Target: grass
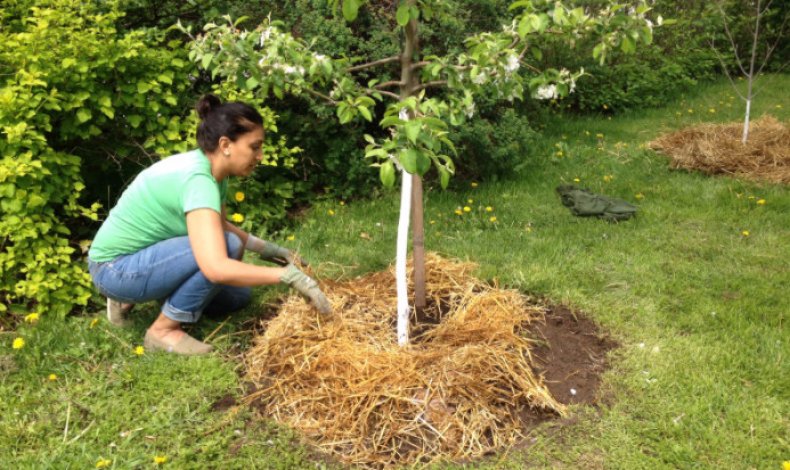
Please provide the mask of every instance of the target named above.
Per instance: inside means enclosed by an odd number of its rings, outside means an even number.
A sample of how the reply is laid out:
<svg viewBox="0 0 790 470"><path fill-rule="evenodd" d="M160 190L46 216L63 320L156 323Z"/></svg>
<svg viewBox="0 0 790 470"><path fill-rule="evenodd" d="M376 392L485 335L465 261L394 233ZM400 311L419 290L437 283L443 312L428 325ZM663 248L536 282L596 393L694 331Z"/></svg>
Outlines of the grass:
<svg viewBox="0 0 790 470"><path fill-rule="evenodd" d="M471 187L459 181L451 192L429 191L426 197L426 246L445 255L479 262L479 275L587 313L621 343L603 383L604 406L575 408L576 423L570 426L546 426L535 433L536 443L527 451L513 451L473 465L482 468L562 467L577 468L779 468L790 456L790 387L788 309L790 305L790 195L786 187L669 170L666 159L642 147L662 131L698 122L741 120L742 107L727 83L721 81L664 108L620 115L571 118L556 116L547 125L534 159L514 180ZM255 314L284 292L283 288L259 289L256 305L225 324L224 318L201 321L193 333L199 337L211 334L221 353L201 359L133 352L156 313L154 305L141 309L131 330L114 330L96 313L59 320L42 315L40 322L0 336L0 449L11 468L93 468L104 458L112 468L152 468L155 456L165 456L173 468L311 468L331 466L288 430L253 418L244 407L212 411L212 404L228 394L238 398L245 393L240 362ZM398 198L394 192L376 200L350 203L325 202L313 208L284 244L298 247L324 277L348 277L382 268L393 261ZM553 188L576 178L587 188L639 204L638 218L619 224L576 218L560 204ZM790 111L790 75L764 77L765 89L753 106L753 118L768 112L787 122ZM26 339L23 349L10 349L15 336ZM467 204L473 211L458 217L453 210ZM466 468L445 463L435 468Z"/></svg>

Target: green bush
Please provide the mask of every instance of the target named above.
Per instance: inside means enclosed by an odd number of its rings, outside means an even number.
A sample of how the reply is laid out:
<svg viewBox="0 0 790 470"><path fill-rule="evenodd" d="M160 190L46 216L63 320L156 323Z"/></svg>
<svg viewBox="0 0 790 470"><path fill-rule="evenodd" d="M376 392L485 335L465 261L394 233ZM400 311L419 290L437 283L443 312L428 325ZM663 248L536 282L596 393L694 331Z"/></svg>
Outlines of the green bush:
<svg viewBox="0 0 790 470"><path fill-rule="evenodd" d="M87 160L118 161L138 155L164 154L186 149L184 123L181 117L188 81L177 79L191 68L179 44L155 44L156 36L142 31L119 35L114 25L121 14L111 3L102 8L74 0L14 2L14 8L4 11L0 39L0 123L0 207L4 215L0 224L0 267L0 314L34 311L64 315L78 305L85 305L91 294L90 281L81 260L85 227L99 218L95 194L102 194L105 188L87 187L82 175L82 162ZM102 180L96 174L91 184Z"/></svg>

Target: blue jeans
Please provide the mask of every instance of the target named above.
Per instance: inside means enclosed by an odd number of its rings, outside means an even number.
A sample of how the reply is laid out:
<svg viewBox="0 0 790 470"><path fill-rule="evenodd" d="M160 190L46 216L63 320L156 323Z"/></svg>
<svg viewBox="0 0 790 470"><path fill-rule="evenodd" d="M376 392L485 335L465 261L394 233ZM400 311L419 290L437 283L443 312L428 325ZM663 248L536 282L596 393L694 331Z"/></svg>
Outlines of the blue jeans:
<svg viewBox="0 0 790 470"><path fill-rule="evenodd" d="M208 313L228 313L239 310L249 304L251 297L251 288L228 286L211 283L200 270L190 245L188 237L184 236L162 241L129 255L123 255L106 262L95 262L89 259L89 270L94 284L103 295L118 301L128 303L138 303L163 299L162 313L170 319L184 323L195 323L204 311ZM244 248L239 237L233 233L225 232L227 255L240 260Z"/></svg>

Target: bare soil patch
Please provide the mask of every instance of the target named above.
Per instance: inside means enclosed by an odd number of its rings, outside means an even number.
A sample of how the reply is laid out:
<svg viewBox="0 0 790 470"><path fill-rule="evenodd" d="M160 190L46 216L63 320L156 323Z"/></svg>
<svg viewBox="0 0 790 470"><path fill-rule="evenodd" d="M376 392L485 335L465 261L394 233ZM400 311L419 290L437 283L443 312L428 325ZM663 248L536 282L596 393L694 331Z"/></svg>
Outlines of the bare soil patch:
<svg viewBox="0 0 790 470"><path fill-rule="evenodd" d="M743 127L742 123L721 124L702 124L663 135L651 142L650 147L665 154L671 158L671 166L675 168L701 171L708 174L725 174L755 180L786 184L790 183L790 127L768 114L751 123L748 140L744 145L741 141Z"/></svg>

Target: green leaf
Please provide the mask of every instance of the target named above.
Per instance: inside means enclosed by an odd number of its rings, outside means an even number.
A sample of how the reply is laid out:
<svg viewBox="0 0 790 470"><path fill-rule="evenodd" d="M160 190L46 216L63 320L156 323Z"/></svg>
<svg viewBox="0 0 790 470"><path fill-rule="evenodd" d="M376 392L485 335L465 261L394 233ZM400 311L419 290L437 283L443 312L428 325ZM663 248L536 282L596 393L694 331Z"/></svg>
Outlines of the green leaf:
<svg viewBox="0 0 790 470"><path fill-rule="evenodd" d="M92 115L90 110L85 108L81 108L81 109L77 111L76 115L78 123L83 123L87 121L91 118Z"/></svg>
<svg viewBox="0 0 790 470"><path fill-rule="evenodd" d="M363 106L361 106L357 108L359 112L367 121L371 122L372 120L372 116L368 108Z"/></svg>
<svg viewBox="0 0 790 470"><path fill-rule="evenodd" d="M256 88L259 84L258 80L254 77L251 77L246 80L245 86L246 86L248 90L252 90Z"/></svg>
<svg viewBox="0 0 790 470"><path fill-rule="evenodd" d="M139 115L129 115L128 117L127 115L127 120L133 128L137 128L143 120L143 117Z"/></svg>
<svg viewBox="0 0 790 470"><path fill-rule="evenodd" d="M398 8L396 14L396 19L399 26L404 27L407 25L410 19L410 14L408 5L403 1Z"/></svg>
<svg viewBox="0 0 790 470"><path fill-rule="evenodd" d="M209 53L205 55L202 58L201 64L204 69L207 69L213 58L214 54L213 53Z"/></svg>
<svg viewBox="0 0 790 470"><path fill-rule="evenodd" d="M342 8L342 12L344 17L348 22L352 22L357 18L360 5L357 0L343 0Z"/></svg>
<svg viewBox="0 0 790 470"><path fill-rule="evenodd" d="M168 84L172 84L173 80L171 76L167 74L163 73L157 76L157 80L160 82Z"/></svg>
<svg viewBox="0 0 790 470"><path fill-rule="evenodd" d="M417 161L418 159L418 152L414 149L409 148L404 150L400 152L399 156L399 160L404 169L409 173L413 174L417 173L418 167Z"/></svg>
<svg viewBox="0 0 790 470"><path fill-rule="evenodd" d="M108 118L113 119L114 117L114 110L110 107L101 107L100 109L102 113L104 113Z"/></svg>
<svg viewBox="0 0 790 470"><path fill-rule="evenodd" d="M421 121L410 121L405 124L404 128L406 136L407 136L408 140L415 144L417 143L417 139L421 131Z"/></svg>
<svg viewBox="0 0 790 470"><path fill-rule="evenodd" d="M392 161L389 160L381 164L380 169L380 178L382 182L385 187L393 187L395 182L395 169Z"/></svg>
<svg viewBox="0 0 790 470"><path fill-rule="evenodd" d="M443 166L439 166L438 169L440 176L440 182L442 189L447 189L449 182L450 178L450 174Z"/></svg>
<svg viewBox="0 0 790 470"><path fill-rule="evenodd" d="M393 126L400 125L404 123L398 116L389 116L384 118L380 123L380 126L385 128L388 127Z"/></svg>
<svg viewBox="0 0 790 470"><path fill-rule="evenodd" d="M630 37L626 36L625 35L622 39L621 46L621 50L625 53L629 54L635 52L636 48L634 41Z"/></svg>
<svg viewBox="0 0 790 470"><path fill-rule="evenodd" d="M416 164L419 175L424 175L430 169L431 165L431 160L428 156L421 152L417 152Z"/></svg>
<svg viewBox="0 0 790 470"><path fill-rule="evenodd" d="M98 105L99 103L100 107L104 107L108 108L112 107L112 102L110 98L111 97L104 95L106 96L101 96L98 100Z"/></svg>

